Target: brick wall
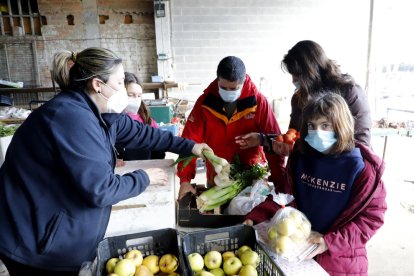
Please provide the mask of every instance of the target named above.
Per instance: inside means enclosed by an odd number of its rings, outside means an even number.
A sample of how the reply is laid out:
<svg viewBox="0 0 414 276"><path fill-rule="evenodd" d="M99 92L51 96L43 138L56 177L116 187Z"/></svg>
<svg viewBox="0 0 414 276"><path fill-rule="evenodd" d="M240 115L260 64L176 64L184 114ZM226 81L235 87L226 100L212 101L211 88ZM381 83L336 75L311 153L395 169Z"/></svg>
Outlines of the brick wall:
<svg viewBox="0 0 414 276"><path fill-rule="evenodd" d="M157 73L153 6L153 1L149 0L120 1L78 0L59 1L55 0L37 0L39 11L45 18L47 24L41 27L42 36L30 36L20 37L0 36L0 44L9 44L26 42L35 44L37 67L39 73L38 80L40 86L51 86L50 72L53 54L60 50L80 51L91 46L107 47L123 57L125 70L134 72L144 81L150 81L150 76ZM20 75L13 77L12 81L32 77L31 84L36 84L36 78L25 74L24 70L29 70L33 74L33 67L30 63L22 62L18 59L13 59L11 65L19 67ZM24 52L26 47L21 47ZM30 54L28 58L34 56Z"/></svg>
<svg viewBox="0 0 414 276"><path fill-rule="evenodd" d="M227 55L235 55L241 57L245 62L248 74L252 77L258 87L271 98L289 97L294 89L289 75L282 72L280 68L280 62L289 49L298 41L306 39L314 40L321 44L330 58L334 59L341 65L343 72L347 72L354 76L360 84L364 86L368 44L369 1L352 0L348 1L334 0L330 1L318 0L262 0L258 1L242 0L194 0L190 1L182 0L175 0L171 2L172 28L172 41L174 64L174 76L177 81L182 81L202 84L188 87L183 98L195 99L208 84L214 79L218 62Z"/></svg>

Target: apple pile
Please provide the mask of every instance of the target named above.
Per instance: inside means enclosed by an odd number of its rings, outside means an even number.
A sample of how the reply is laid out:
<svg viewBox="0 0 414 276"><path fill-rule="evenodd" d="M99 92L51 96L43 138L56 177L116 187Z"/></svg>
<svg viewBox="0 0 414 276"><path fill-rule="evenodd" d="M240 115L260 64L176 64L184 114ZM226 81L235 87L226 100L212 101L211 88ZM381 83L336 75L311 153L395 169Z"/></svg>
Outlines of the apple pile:
<svg viewBox="0 0 414 276"><path fill-rule="evenodd" d="M258 276L257 268L260 262L259 254L251 249L248 245L243 245L236 251L227 251L222 253L213 250L208 252L203 256L199 253L195 252L188 255L188 260L191 268L195 276L223 276L228 275L251 276Z"/></svg>
<svg viewBox="0 0 414 276"><path fill-rule="evenodd" d="M110 259L106 262L106 270L109 276L146 276L159 275L180 276L175 272L179 265L178 259L175 255L171 254L165 254L160 257L156 255L149 255L144 257L140 250L134 249L124 254L123 258L119 258L115 257Z"/></svg>
<svg viewBox="0 0 414 276"><path fill-rule="evenodd" d="M296 244L300 244L306 241L310 234L311 230L311 225L305 215L296 209L291 207L286 207L279 210L275 215L267 232L267 236L272 250L282 256L286 256L290 254L292 250L294 250Z"/></svg>

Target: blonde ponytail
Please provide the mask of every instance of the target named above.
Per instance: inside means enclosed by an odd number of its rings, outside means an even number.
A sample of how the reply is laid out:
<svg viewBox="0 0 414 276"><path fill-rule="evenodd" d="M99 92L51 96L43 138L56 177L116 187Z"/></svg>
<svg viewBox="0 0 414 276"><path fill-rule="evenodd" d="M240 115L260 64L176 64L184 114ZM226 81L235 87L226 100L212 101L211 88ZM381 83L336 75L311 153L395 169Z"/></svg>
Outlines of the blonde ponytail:
<svg viewBox="0 0 414 276"><path fill-rule="evenodd" d="M118 65L122 64L122 59L118 57L115 53L108 49L95 47L91 47L77 53L76 52L64 51L59 52L54 55L53 68L53 79L57 82L61 89L69 88L77 90L85 89L87 81L95 77L99 78L105 82L108 80L110 74L114 72Z"/></svg>
<svg viewBox="0 0 414 276"><path fill-rule="evenodd" d="M54 56L52 68L52 76L54 80L59 86L62 89L66 89L69 85L69 72L71 67L72 53L72 52L64 50L63 51L56 53Z"/></svg>

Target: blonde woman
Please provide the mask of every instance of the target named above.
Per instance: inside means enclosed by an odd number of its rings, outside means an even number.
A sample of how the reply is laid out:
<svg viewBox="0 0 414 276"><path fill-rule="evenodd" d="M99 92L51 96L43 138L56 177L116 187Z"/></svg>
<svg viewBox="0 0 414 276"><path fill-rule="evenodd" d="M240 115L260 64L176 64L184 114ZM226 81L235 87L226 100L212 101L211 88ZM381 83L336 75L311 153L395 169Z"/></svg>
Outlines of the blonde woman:
<svg viewBox="0 0 414 276"><path fill-rule="evenodd" d="M115 143L122 143L134 148L169 151L181 154L195 154L201 156L202 149L211 149L206 145L193 142L136 122L122 112L129 102L124 84L124 71L121 58L111 51L103 48L89 48L77 53L65 51L55 54L53 67L54 78L63 91L33 112L19 128L13 137L3 165L0 170L0 258L5 264L11 275L77 275L82 262L92 261L95 256L98 242L103 239L107 227L112 205L122 200L136 196L143 192L149 184L166 182L166 175L161 173L152 173L153 177L149 178L148 171L138 170L121 176L114 174L116 158Z"/></svg>

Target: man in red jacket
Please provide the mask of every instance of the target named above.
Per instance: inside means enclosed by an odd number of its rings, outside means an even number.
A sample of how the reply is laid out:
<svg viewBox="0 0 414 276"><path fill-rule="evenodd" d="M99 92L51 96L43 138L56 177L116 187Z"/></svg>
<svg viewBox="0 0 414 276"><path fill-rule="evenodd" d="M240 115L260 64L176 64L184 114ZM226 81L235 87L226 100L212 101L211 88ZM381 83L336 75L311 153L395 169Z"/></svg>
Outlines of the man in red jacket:
<svg viewBox="0 0 414 276"><path fill-rule="evenodd" d="M267 100L258 90L246 72L245 65L239 57L229 56L221 60L217 69L217 78L205 89L203 94L198 99L185 125L182 136L198 142L205 142L213 149L215 154L232 162L235 155L239 155L242 164L250 165L267 160L273 175L269 178L275 182L284 163L284 157L273 154L265 154L261 146L245 149L241 149L235 141L235 137L251 132L268 133L280 133L280 129L273 112ZM196 193L190 183L196 173L196 163L194 159L190 164L183 168L183 164L179 162L177 175L180 179L180 185L179 200L188 192ZM215 173L213 168L207 163L207 185L212 187Z"/></svg>

